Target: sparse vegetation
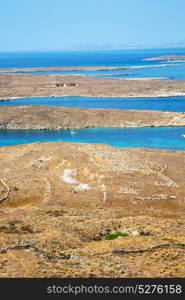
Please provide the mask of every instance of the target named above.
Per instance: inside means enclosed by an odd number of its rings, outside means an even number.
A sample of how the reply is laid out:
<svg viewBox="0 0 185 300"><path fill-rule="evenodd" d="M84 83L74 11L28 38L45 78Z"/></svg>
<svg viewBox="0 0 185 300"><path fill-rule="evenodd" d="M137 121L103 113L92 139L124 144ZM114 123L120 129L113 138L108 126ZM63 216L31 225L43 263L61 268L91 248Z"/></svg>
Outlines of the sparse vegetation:
<svg viewBox="0 0 185 300"><path fill-rule="evenodd" d="M129 236L129 234L124 232L117 232L113 233L109 233L105 235L105 240L113 240L119 237L124 237Z"/></svg>
<svg viewBox="0 0 185 300"><path fill-rule="evenodd" d="M93 278L156 278L161 278L183 277L185 273L185 259L184 252L185 237L184 230L185 226L184 207L185 190L183 183L185 179L184 171L185 165L184 151L171 151L146 149L125 149L109 147L104 145L94 145L57 142L59 143L39 143L7 147L0 147L0 160L1 178L9 187L10 191L7 199L0 203L0 278L7 278ZM75 180L88 184L92 188L85 192L71 193L73 186L63 180L64 169L72 169L79 170ZM7 188L0 181L0 198L6 195ZM104 204L102 183L107 187L108 199ZM43 168L32 167L36 162L43 163L47 166ZM168 199L166 195L174 196ZM132 192L137 190L137 195ZM120 190L127 193L119 193ZM172 183L171 178L176 184Z"/></svg>

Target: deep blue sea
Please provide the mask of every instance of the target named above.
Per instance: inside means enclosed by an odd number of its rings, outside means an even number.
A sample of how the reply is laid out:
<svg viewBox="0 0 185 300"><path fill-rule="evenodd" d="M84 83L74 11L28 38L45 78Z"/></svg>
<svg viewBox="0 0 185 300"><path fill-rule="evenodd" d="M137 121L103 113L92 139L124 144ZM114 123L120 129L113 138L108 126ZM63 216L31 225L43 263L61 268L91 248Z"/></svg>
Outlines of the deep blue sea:
<svg viewBox="0 0 185 300"><path fill-rule="evenodd" d="M48 75L55 74L67 75L65 74L77 74L85 76L119 78L158 78L164 80L185 80L185 63L173 63L166 61L146 61L145 58L157 57L165 55L185 55L185 48L179 48L171 49L167 49L153 49L131 50L93 51L74 51L52 52L37 52L15 53L0 53L0 68L18 68L15 73L46 74ZM24 71L20 68L43 67L62 67L64 66L131 66L142 67L144 68L139 68L124 70L110 70L92 71L88 70L74 71ZM154 65L160 65L160 67L154 67Z"/></svg>
<svg viewBox="0 0 185 300"><path fill-rule="evenodd" d="M73 51L51 52L18 52L0 53L0 68L20 68L43 67L51 67L74 66L128 66L149 65L156 64L156 61L145 61L142 59L156 57L164 55L185 55L185 48L167 48L165 49L151 49L129 50L118 50L96 51Z"/></svg>
<svg viewBox="0 0 185 300"><path fill-rule="evenodd" d="M146 67L129 69L123 70L96 70L98 71L93 70L93 71L88 70L62 71L25 71L17 70L13 73L30 74L34 74L38 75L42 74L51 75L77 75L93 77L110 78L153 78L165 80L185 80L185 64L181 63L171 64L167 64L161 63L161 67L154 67L151 63L150 65Z"/></svg>
<svg viewBox="0 0 185 300"><path fill-rule="evenodd" d="M24 144L36 142L60 141L84 143L88 143L107 144L112 146L121 147L131 147L164 149L179 150L185 150L185 138L181 135L185 133L185 128L181 127L163 127L159 128L102 128L82 129L78 130L74 136L71 134L69 130L62 131L58 130L0 130L0 146L4 146L20 144Z"/></svg>
<svg viewBox="0 0 185 300"><path fill-rule="evenodd" d="M89 97L71 96L66 97L47 97L23 98L12 100L4 101L0 101L0 106L60 106L67 107L90 108L115 109L122 109L129 110L133 109L144 110L169 111L174 112L185 112L185 96L178 97L146 98L105 98Z"/></svg>

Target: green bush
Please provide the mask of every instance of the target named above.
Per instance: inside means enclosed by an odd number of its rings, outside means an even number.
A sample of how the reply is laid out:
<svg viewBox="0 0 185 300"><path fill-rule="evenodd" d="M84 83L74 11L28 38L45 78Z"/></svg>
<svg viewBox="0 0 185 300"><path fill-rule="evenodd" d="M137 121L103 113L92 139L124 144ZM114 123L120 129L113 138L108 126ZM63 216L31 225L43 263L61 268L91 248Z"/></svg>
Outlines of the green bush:
<svg viewBox="0 0 185 300"><path fill-rule="evenodd" d="M128 233L120 232L115 232L117 233L107 234L105 236L105 240L113 240L119 237L119 236L124 237L129 236L129 234Z"/></svg>

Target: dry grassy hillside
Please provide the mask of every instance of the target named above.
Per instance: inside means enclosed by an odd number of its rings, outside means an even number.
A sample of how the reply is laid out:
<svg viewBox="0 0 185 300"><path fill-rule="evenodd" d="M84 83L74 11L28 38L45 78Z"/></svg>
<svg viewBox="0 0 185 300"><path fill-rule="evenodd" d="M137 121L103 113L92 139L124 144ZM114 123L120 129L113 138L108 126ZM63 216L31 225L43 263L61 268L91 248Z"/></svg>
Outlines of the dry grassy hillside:
<svg viewBox="0 0 185 300"><path fill-rule="evenodd" d="M0 147L0 168L1 172L0 181L0 277L185 277L185 258L184 254L185 240L185 203L185 176L184 172L185 164L184 151L167 151L132 149L122 149L101 145L61 143L42 143L18 146ZM118 232L127 233L127 235L113 240L105 239Z"/></svg>

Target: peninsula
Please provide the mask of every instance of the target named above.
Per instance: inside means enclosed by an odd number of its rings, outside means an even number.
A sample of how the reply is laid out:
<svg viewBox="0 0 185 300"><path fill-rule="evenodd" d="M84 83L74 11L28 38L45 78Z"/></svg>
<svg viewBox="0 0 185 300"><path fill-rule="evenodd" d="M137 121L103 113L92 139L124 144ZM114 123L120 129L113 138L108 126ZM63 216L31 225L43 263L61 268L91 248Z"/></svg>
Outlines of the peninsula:
<svg viewBox="0 0 185 300"><path fill-rule="evenodd" d="M185 81L170 80L172 81L144 78L140 79L104 78L100 78L75 75L51 75L29 74L0 74L0 100L11 99L18 97L33 97L56 96L77 96L100 97L161 97L180 96L185 95Z"/></svg>
<svg viewBox="0 0 185 300"><path fill-rule="evenodd" d="M105 127L150 127L173 126L185 126L185 114L183 113L166 112L158 111L130 110L102 109L85 109L77 108L57 107L37 106L23 106L19 107L13 106L0 106L0 129L67 129L71 128L71 122L73 119L73 127L77 129L80 128Z"/></svg>

